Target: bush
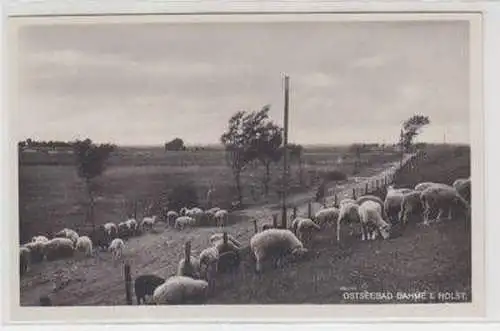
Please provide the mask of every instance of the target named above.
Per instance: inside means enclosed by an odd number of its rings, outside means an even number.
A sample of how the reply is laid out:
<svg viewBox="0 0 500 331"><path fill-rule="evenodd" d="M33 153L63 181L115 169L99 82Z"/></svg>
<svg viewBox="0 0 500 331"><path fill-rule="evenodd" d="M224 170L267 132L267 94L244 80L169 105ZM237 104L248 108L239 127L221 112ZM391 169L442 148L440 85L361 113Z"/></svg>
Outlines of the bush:
<svg viewBox="0 0 500 331"><path fill-rule="evenodd" d="M347 180L347 175L344 173L338 170L334 170L332 171L326 172L324 176L325 180L330 181L340 181Z"/></svg>
<svg viewBox="0 0 500 331"><path fill-rule="evenodd" d="M168 204L170 210L179 210L183 207L191 208L198 205L198 198L195 186L190 183L175 186L170 194L169 193L168 199L169 203Z"/></svg>

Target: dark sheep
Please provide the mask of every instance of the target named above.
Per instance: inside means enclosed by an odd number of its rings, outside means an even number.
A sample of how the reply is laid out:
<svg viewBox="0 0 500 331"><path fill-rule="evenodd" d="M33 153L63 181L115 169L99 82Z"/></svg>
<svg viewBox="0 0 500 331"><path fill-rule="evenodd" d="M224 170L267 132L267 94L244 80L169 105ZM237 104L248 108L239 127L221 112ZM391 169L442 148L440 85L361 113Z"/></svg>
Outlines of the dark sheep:
<svg viewBox="0 0 500 331"><path fill-rule="evenodd" d="M136 296L137 300L137 304L140 305L141 301L146 304L146 295L153 295L154 291L157 287L165 282L165 279L162 278L155 275L141 275L136 278L134 286Z"/></svg>

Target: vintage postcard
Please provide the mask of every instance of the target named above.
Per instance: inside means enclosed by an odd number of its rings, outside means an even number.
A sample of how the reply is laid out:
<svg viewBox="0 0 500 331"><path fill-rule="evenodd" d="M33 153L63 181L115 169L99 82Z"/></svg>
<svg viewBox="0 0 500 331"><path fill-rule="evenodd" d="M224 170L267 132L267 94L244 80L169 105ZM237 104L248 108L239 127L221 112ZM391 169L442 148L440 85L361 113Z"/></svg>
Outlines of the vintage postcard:
<svg viewBox="0 0 500 331"><path fill-rule="evenodd" d="M481 43L481 15L477 13L182 15L27 17L8 18L9 106L7 112L13 155L7 177L11 188L8 233L9 238L10 318L13 322L157 321L316 320L416 317L471 317L484 315L484 171Z"/></svg>

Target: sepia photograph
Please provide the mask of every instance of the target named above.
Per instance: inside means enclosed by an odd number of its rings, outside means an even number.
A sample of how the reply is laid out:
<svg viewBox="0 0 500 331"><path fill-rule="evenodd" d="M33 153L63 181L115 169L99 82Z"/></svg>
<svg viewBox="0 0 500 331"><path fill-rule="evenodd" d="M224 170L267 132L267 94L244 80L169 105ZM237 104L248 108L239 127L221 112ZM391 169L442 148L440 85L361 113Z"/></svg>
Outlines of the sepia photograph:
<svg viewBox="0 0 500 331"><path fill-rule="evenodd" d="M9 18L9 84L11 99L8 111L10 136L16 152L14 199L12 226L13 299L18 314L31 307L150 306L237 306L259 306L262 311L274 305L306 306L362 307L368 304L379 306L429 307L434 311L452 306L479 307L483 299L483 201L483 144L479 51L478 46L480 15L411 14L363 15L318 15L162 16Z"/></svg>

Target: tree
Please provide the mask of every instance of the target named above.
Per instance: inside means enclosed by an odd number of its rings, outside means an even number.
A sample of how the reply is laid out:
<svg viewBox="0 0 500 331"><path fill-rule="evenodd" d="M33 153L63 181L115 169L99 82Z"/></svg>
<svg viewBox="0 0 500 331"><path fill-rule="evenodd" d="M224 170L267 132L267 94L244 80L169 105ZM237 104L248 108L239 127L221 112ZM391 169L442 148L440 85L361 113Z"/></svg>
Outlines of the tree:
<svg viewBox="0 0 500 331"><path fill-rule="evenodd" d="M186 146L185 148L184 141L180 138L175 138L169 142L165 143L165 151L181 151L186 150Z"/></svg>
<svg viewBox="0 0 500 331"><path fill-rule="evenodd" d="M241 182L241 174L250 163L260 158L265 159L274 157L274 147L279 139L276 130L277 130L269 120L268 114L270 107L265 105L260 111L251 111L253 112L240 111L236 112L229 120L227 131L222 134L220 139L225 148L226 154L226 160L232 171L236 186L239 204L242 205L243 201Z"/></svg>
<svg viewBox="0 0 500 331"><path fill-rule="evenodd" d="M423 127L431 123L428 116L417 114L404 121L402 126L402 130L400 140L400 145L403 151L409 151L412 145L414 138L419 135Z"/></svg>
<svg viewBox="0 0 500 331"><path fill-rule="evenodd" d="M73 145L77 169L79 177L85 181L89 202L87 221L89 220L92 222L93 230L95 230L95 221L93 213L94 209L94 192L93 181L103 173L106 167L106 162L112 152L115 148L115 145L107 144L95 145L89 138L82 141L79 140L75 141Z"/></svg>

